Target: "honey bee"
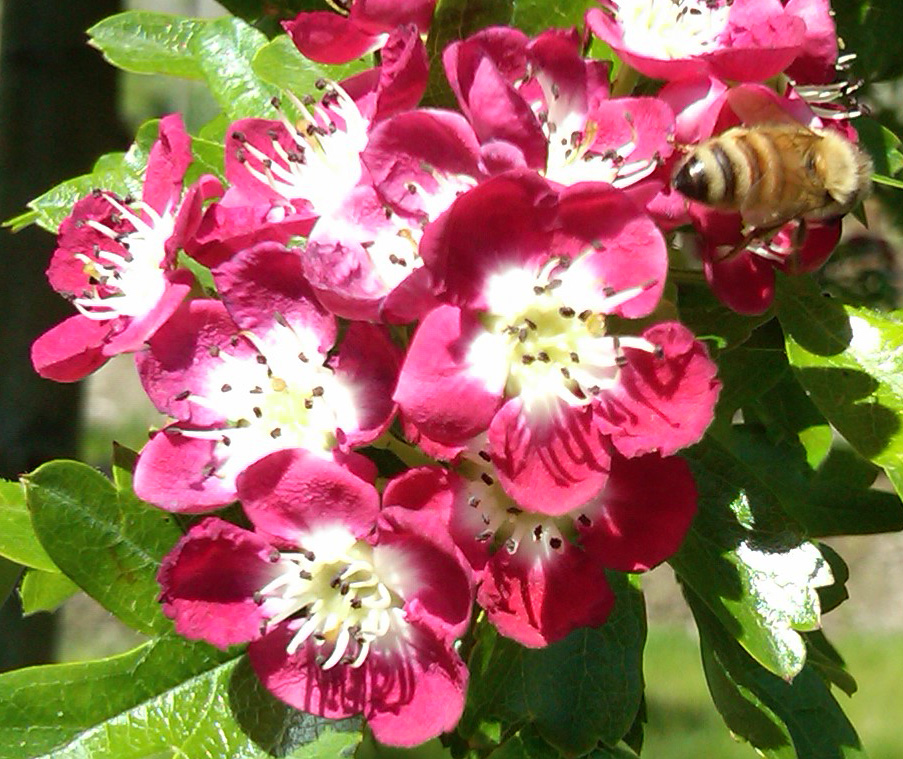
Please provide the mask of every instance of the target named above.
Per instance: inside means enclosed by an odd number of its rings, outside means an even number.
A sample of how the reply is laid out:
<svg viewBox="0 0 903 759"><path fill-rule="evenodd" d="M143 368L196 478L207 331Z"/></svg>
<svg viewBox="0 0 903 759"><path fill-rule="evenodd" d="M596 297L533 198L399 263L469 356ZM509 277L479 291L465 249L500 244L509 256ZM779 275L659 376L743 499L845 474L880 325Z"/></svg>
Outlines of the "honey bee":
<svg viewBox="0 0 903 759"><path fill-rule="evenodd" d="M672 179L672 186L689 198L722 210L739 212L745 224L753 229L746 237L743 246L754 238L765 236L790 221L799 219L802 230L806 220L829 220L848 214L870 191L872 167L871 160L859 147L834 131L808 127L795 123L766 123L732 128L695 146L677 167Z"/></svg>

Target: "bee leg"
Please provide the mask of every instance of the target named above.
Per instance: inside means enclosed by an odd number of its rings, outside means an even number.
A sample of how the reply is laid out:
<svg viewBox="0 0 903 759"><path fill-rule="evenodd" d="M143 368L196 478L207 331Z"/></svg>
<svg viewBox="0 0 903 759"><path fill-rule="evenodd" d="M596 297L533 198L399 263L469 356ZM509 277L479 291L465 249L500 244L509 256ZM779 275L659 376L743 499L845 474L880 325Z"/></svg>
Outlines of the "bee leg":
<svg viewBox="0 0 903 759"><path fill-rule="evenodd" d="M789 273L797 273L799 265L799 255L806 237L807 231L806 222L804 218L800 218L795 228L790 235L790 251L787 257L787 269Z"/></svg>
<svg viewBox="0 0 903 759"><path fill-rule="evenodd" d="M766 227L757 227L753 228L735 245L729 250L716 259L717 263L728 261L734 258L741 252L747 248L751 243L757 240L764 240L779 229L781 225Z"/></svg>

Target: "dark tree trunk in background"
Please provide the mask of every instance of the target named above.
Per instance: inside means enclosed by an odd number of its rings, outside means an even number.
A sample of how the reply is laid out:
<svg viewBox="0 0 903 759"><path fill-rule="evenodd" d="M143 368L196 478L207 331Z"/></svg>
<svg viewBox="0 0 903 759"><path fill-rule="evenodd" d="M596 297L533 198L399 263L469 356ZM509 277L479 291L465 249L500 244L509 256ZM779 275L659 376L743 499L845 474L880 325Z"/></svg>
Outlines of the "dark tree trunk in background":
<svg viewBox="0 0 903 759"><path fill-rule="evenodd" d="M62 180L89 170L99 153L127 147L116 115L116 71L86 44L85 30L96 21L121 9L119 0L61 2L57 0L2 0L2 38L0 42L0 219L4 220L23 211L26 202ZM0 301L4 310L0 322L0 476L12 479L51 458L75 456L78 419L79 387L42 381L33 371L29 357L30 344L42 332L73 312L71 307L50 289L43 275L55 244L53 235L31 227L15 235L0 229ZM48 660L53 649L53 618L42 613L21 621L15 593L0 612L0 670Z"/></svg>

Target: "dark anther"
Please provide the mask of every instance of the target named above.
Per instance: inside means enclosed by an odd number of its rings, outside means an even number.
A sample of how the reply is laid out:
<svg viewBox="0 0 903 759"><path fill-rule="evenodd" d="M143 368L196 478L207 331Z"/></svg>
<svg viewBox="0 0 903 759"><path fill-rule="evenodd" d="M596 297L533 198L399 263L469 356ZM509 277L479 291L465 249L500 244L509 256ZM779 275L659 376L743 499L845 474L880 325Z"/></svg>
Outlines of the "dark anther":
<svg viewBox="0 0 903 759"><path fill-rule="evenodd" d="M588 320L592 314L592 310L588 309L581 312L578 316L579 320L584 322Z"/></svg>
<svg viewBox="0 0 903 759"><path fill-rule="evenodd" d="M224 383L221 387L221 392L229 392L232 390L232 386L228 383Z"/></svg>
<svg viewBox="0 0 903 759"><path fill-rule="evenodd" d="M584 514L580 514L578 518L578 522L585 527L589 527L592 523L590 519Z"/></svg>
<svg viewBox="0 0 903 759"><path fill-rule="evenodd" d="M484 472L480 475L480 479L488 486L495 484L493 478L488 474Z"/></svg>
<svg viewBox="0 0 903 759"><path fill-rule="evenodd" d="M533 530L533 535L537 540L540 539L543 533L543 527L541 524L537 524Z"/></svg>
<svg viewBox="0 0 903 759"><path fill-rule="evenodd" d="M476 508L480 505L481 501L478 497L472 495L467 499L468 506L472 508Z"/></svg>
<svg viewBox="0 0 903 759"><path fill-rule="evenodd" d="M574 363L580 363L579 355L575 352L570 352L569 356L570 360Z"/></svg>
<svg viewBox="0 0 903 759"><path fill-rule="evenodd" d="M272 563L275 563L279 561L281 554L277 549L273 548L269 553L267 557L268 561Z"/></svg>
<svg viewBox="0 0 903 759"><path fill-rule="evenodd" d="M264 365L268 362L265 356L261 354L257 354L255 358L255 359L258 364Z"/></svg>
<svg viewBox="0 0 903 759"><path fill-rule="evenodd" d="M253 407L253 412L256 418L261 418L263 414L262 409L259 407Z"/></svg>
<svg viewBox="0 0 903 759"><path fill-rule="evenodd" d="M521 362L525 365L530 365L536 360L535 357L529 354L524 354L521 358Z"/></svg>
<svg viewBox="0 0 903 759"><path fill-rule="evenodd" d="M187 389L174 396L174 401L182 401L187 399L191 395L191 391Z"/></svg>
<svg viewBox="0 0 903 759"><path fill-rule="evenodd" d="M272 429L270 433L271 438L276 439L280 437L282 433L281 428L276 428Z"/></svg>
<svg viewBox="0 0 903 759"><path fill-rule="evenodd" d="M307 363L309 360L303 352L298 353L298 359L303 363Z"/></svg>
<svg viewBox="0 0 903 759"><path fill-rule="evenodd" d="M312 389L311 393L313 397L320 397L324 395L324 388L321 386L317 386Z"/></svg>
<svg viewBox="0 0 903 759"><path fill-rule="evenodd" d="M478 455L482 459L487 462L491 462L491 458L490 454L486 451L484 450L480 450Z"/></svg>
<svg viewBox="0 0 903 759"><path fill-rule="evenodd" d="M549 363L551 359L546 351L540 351L537 355L538 360L544 363Z"/></svg>
<svg viewBox="0 0 903 759"><path fill-rule="evenodd" d="M235 140L241 143L247 142L246 136L243 132L239 131L234 131L231 136Z"/></svg>
<svg viewBox="0 0 903 759"><path fill-rule="evenodd" d="M562 545L562 540L557 537L553 537L549 542L550 547L554 550L560 549Z"/></svg>
<svg viewBox="0 0 903 759"><path fill-rule="evenodd" d="M562 317L567 318L573 318L576 314L573 308L567 306L563 306L559 308L559 313Z"/></svg>
<svg viewBox="0 0 903 759"><path fill-rule="evenodd" d="M207 348L209 356L214 358L218 357L220 353L220 349L217 345L212 345Z"/></svg>

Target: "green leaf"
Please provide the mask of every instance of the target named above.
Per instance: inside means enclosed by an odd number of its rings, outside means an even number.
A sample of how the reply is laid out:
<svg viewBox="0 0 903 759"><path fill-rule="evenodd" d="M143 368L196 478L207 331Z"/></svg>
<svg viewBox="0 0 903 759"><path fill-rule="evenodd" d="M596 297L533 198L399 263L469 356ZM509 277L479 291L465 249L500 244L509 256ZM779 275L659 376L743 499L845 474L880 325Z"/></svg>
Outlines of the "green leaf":
<svg viewBox="0 0 903 759"><path fill-rule="evenodd" d="M593 0L556 0L552 3L545 0L516 0L513 5L510 24L519 28L532 36L544 31L552 27L565 28L574 26L582 27L586 10L593 7L597 7L598 3Z"/></svg>
<svg viewBox="0 0 903 759"><path fill-rule="evenodd" d="M4 603L13 591L17 583L22 572L22 566L16 563L0 557L0 604Z"/></svg>
<svg viewBox="0 0 903 759"><path fill-rule="evenodd" d="M709 436L685 453L697 482L699 511L682 546L670 562L681 581L698 594L731 635L765 667L783 677L794 677L805 663L805 645L797 630L813 629L819 625L819 606L815 587L830 583L829 566L814 545L802 539L799 527L781 510L779 499L759 475L755 463L748 463L749 452L758 450L746 440L722 442Z"/></svg>
<svg viewBox="0 0 903 759"><path fill-rule="evenodd" d="M896 314L883 314L866 309L846 306L820 296L817 287L807 278L783 278L778 287L779 318L787 336L788 356L802 384L825 417L863 457L882 467L899 494L903 492L903 354L899 348L903 341L903 322Z"/></svg>
<svg viewBox="0 0 903 759"><path fill-rule="evenodd" d="M196 60L190 44L192 37L209 22L203 20L188 18L159 12L133 10L111 16L104 19L89 29L89 44L101 51L107 61L120 68L130 72L146 74L162 74L190 79L203 79L203 73Z"/></svg>
<svg viewBox="0 0 903 759"><path fill-rule="evenodd" d="M25 616L38 612L44 611L48 612L56 610L63 602L79 591L78 586L57 571L53 572L32 569L25 572L19 591L23 612Z"/></svg>
<svg viewBox="0 0 903 759"><path fill-rule="evenodd" d="M856 127L860 143L866 150L872 158L874 171L877 175L887 175L882 179L889 179L903 170L903 152L901 152L901 141L892 131L873 118L863 117L856 120ZM877 176L874 181L882 181ZM896 184L899 180L889 180ZM901 182L898 186L903 186Z"/></svg>
<svg viewBox="0 0 903 759"><path fill-rule="evenodd" d="M434 739L413 748L403 748L387 746L378 743L373 737L369 730L365 730L363 738L354 755L354 759L451 759L452 755L448 748L442 745L440 739Z"/></svg>
<svg viewBox="0 0 903 759"><path fill-rule="evenodd" d="M312 61L301 54L288 35L282 34L259 49L254 56L251 63L253 71L262 81L300 96L309 93L315 93L317 80L324 77L335 81L339 81L362 71L374 65L366 59L361 59L340 65L327 65Z"/></svg>
<svg viewBox="0 0 903 759"><path fill-rule="evenodd" d="M807 662L819 675L826 683L835 685L850 697L857 692L858 686L855 679L845 670L845 662L821 630L806 633L806 639L808 654Z"/></svg>
<svg viewBox="0 0 903 759"><path fill-rule="evenodd" d="M55 234L60 224L70 213L75 202L98 187L115 193L122 197L130 194L140 198L143 185L143 175L151 145L157 136L158 120L143 123L139 129L134 142L127 153L110 153L102 155L94 165L92 172L63 182L28 203L33 213L23 215L8 222L16 232L31 222Z"/></svg>
<svg viewBox="0 0 903 759"><path fill-rule="evenodd" d="M856 53L851 79L860 76L871 82L898 77L903 71L903 59L899 52L899 41L903 36L903 9L897 0L834 0L831 5L839 35L844 40L844 50Z"/></svg>
<svg viewBox="0 0 903 759"><path fill-rule="evenodd" d="M0 675L0 759L20 759L45 755L57 757L53 751L86 731L141 705L162 705L168 690L187 682L189 688L193 678L215 669L220 662L235 658L236 654L220 651L206 644L188 641L176 635L165 635L118 656L95 661L52 665L22 669ZM95 759L102 754L89 754Z"/></svg>
<svg viewBox="0 0 903 759"><path fill-rule="evenodd" d="M609 581L616 593L615 607L608 621L601 627L576 630L563 640L541 649L527 649L484 628L470 660L471 679L466 710L458 731L468 736L486 721L496 719L510 725L533 724L541 737L567 755L580 755L595 747L597 743L616 744L630 729L641 703L643 689L642 650L645 640L645 612L641 593L622 575L609 572Z"/></svg>
<svg viewBox="0 0 903 759"><path fill-rule="evenodd" d="M59 571L39 542L33 528L25 501L25 490L20 482L0 481L0 555L24 566L44 570L50 572Z"/></svg>
<svg viewBox="0 0 903 759"><path fill-rule="evenodd" d="M280 94L278 89L260 79L252 70L251 63L258 50L268 43L265 35L237 18L224 17L207 23L192 36L189 44L212 94L223 110L232 120L248 117L273 118L276 113L271 103L272 99Z"/></svg>
<svg viewBox="0 0 903 759"><path fill-rule="evenodd" d="M163 615L156 600L159 592L155 576L161 559L183 534L169 514L144 504L131 491L118 489L99 472L80 462L54 461L40 467L25 479L29 507L36 533L42 544L58 567L87 593L126 624L148 635L168 630L172 624Z"/></svg>
<svg viewBox="0 0 903 759"><path fill-rule="evenodd" d="M716 706L730 729L757 748L764 756L779 759L863 759L866 755L853 728L832 696L829 688L809 664L791 681L780 678L762 668L731 638L704 602L691 591L686 591L686 596L699 630L704 670Z"/></svg>
<svg viewBox="0 0 903 759"><path fill-rule="evenodd" d="M53 759L142 759L155 754L184 757L228 757L232 759L264 759L275 756L309 759L349 755L360 739L360 719L335 721L318 718L290 708L264 691L246 659L242 657L207 671L90 729L65 746L52 752Z"/></svg>
<svg viewBox="0 0 903 759"><path fill-rule="evenodd" d="M713 294L710 287L703 281L698 284L681 283L679 290L678 303L680 319L698 338L709 342L711 348L717 348L719 352L729 350L745 342L755 329L772 318L770 313L757 316L746 316L736 313L718 301Z"/></svg>

